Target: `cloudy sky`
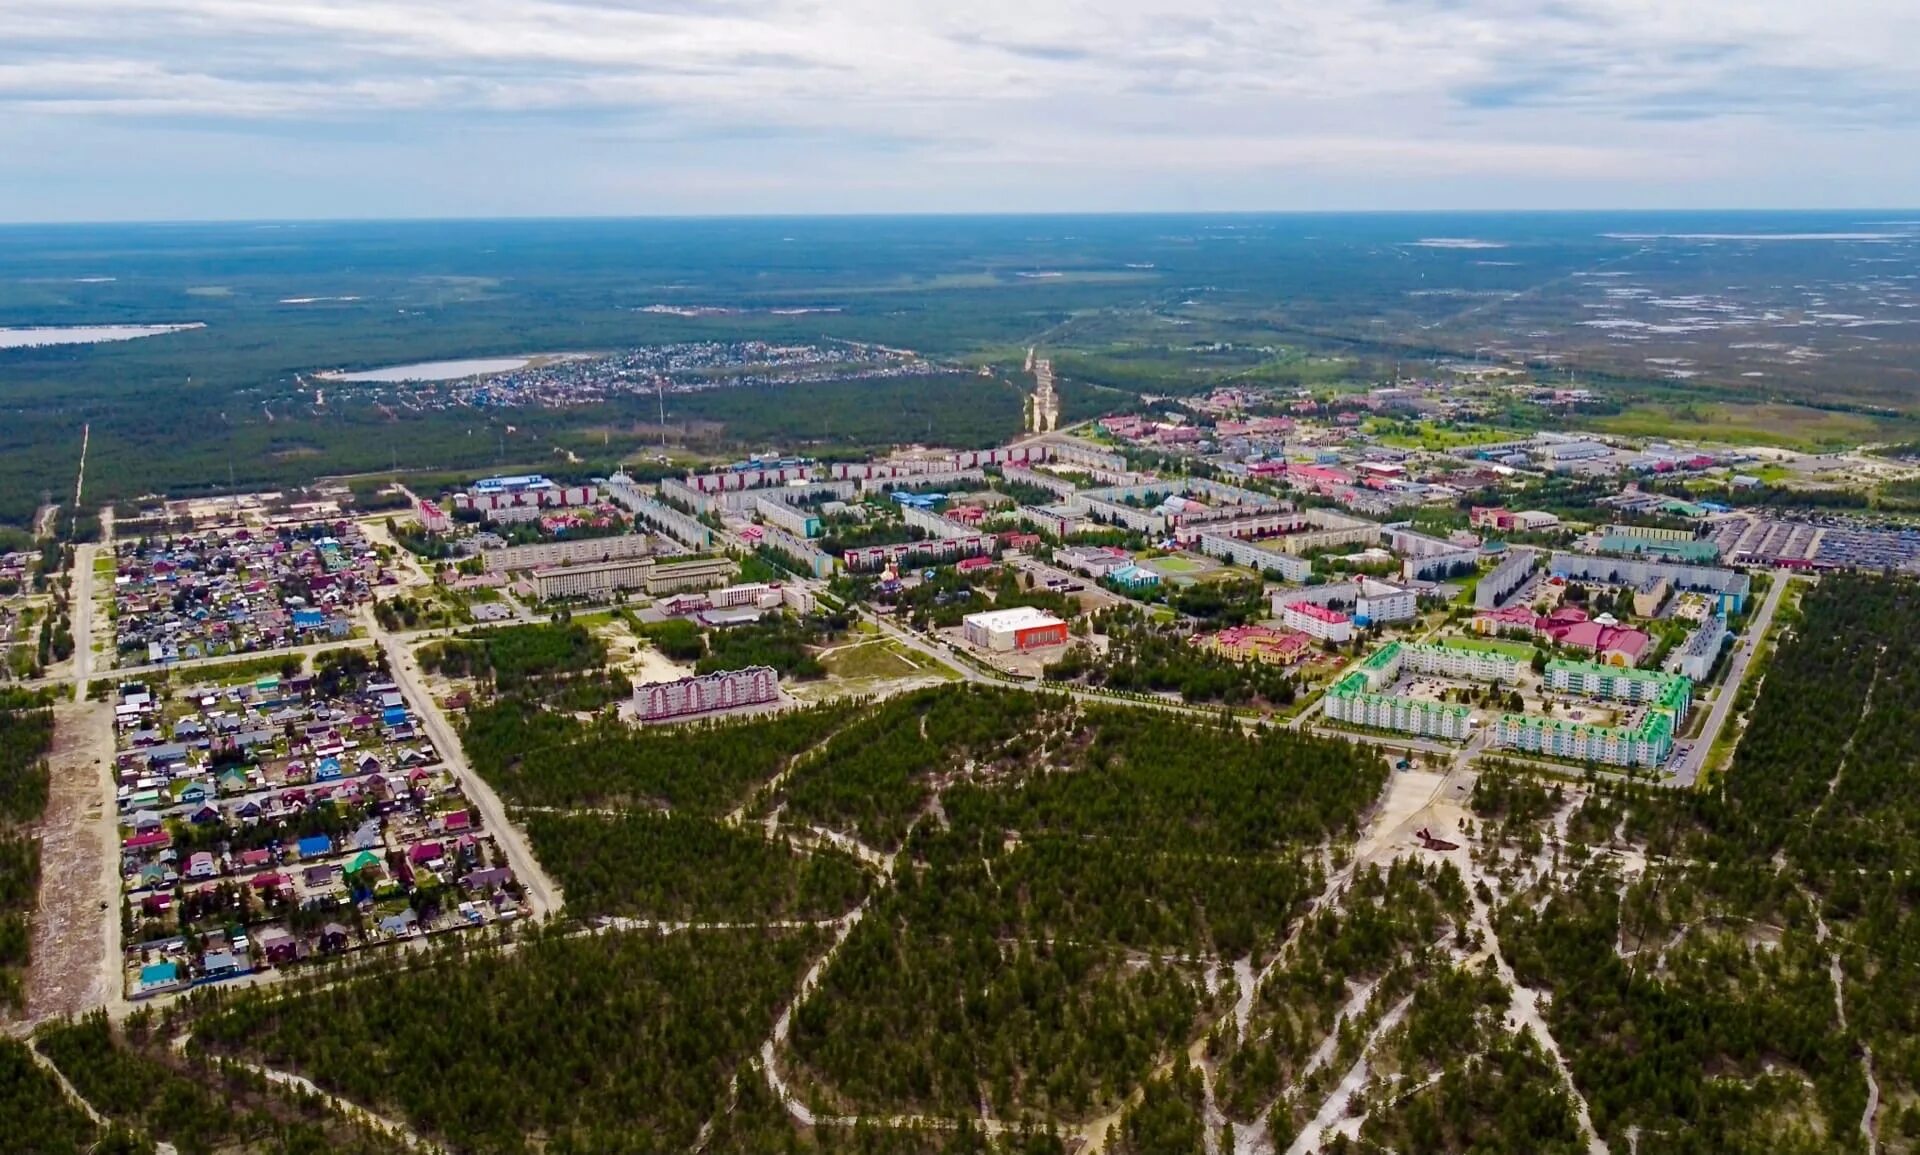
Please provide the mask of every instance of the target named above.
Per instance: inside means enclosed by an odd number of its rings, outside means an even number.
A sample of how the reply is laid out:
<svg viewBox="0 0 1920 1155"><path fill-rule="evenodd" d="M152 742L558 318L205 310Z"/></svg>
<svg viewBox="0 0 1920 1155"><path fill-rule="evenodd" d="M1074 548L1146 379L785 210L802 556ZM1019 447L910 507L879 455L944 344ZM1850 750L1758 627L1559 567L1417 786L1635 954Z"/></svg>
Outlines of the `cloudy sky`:
<svg viewBox="0 0 1920 1155"><path fill-rule="evenodd" d="M0 220L928 211L1920 206L1920 5L1908 0L890 0L0 0Z"/></svg>

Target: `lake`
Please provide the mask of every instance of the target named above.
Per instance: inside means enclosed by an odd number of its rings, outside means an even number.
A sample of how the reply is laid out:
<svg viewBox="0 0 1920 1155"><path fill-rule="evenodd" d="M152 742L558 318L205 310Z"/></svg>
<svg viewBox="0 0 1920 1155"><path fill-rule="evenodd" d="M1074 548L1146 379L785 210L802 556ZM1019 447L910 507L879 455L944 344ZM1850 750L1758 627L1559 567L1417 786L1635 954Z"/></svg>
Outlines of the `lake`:
<svg viewBox="0 0 1920 1155"><path fill-rule="evenodd" d="M183 331L204 328L204 323L188 324L63 326L0 328L0 349L36 347L125 341Z"/></svg>
<svg viewBox="0 0 1920 1155"><path fill-rule="evenodd" d="M330 372L316 375L324 379L352 383L438 382L514 371L539 363L581 359L589 354L565 353L561 354L537 354L514 357L480 358L428 362L347 373Z"/></svg>

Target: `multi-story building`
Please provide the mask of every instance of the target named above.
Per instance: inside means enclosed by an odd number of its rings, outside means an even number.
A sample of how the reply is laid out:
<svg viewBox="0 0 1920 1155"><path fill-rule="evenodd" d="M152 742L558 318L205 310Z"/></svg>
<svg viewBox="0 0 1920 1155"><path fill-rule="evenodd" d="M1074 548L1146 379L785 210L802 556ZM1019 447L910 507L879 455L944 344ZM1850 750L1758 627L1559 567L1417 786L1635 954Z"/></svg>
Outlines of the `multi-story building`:
<svg viewBox="0 0 1920 1155"><path fill-rule="evenodd" d="M544 509L591 505L599 500L599 490L593 485L561 485L539 474L482 479L453 497L456 509L479 511L489 521L515 522L536 519Z"/></svg>
<svg viewBox="0 0 1920 1155"><path fill-rule="evenodd" d="M532 570L526 578L535 598L542 601L564 598L601 598L618 591L644 587L655 563L649 557L578 565L545 567Z"/></svg>
<svg viewBox="0 0 1920 1155"><path fill-rule="evenodd" d="M1705 681L1711 672L1725 643L1729 630L1725 619L1716 614L1708 614L1702 623L1688 635L1685 641L1669 658L1669 669L1696 682Z"/></svg>
<svg viewBox="0 0 1920 1155"><path fill-rule="evenodd" d="M1042 529L1061 539L1067 538L1078 532L1085 526L1087 519L1084 512L1077 511L1063 504L1058 503L1042 506L1021 506L1016 511L1016 515L1022 523Z"/></svg>
<svg viewBox="0 0 1920 1155"><path fill-rule="evenodd" d="M1234 660L1245 661L1250 660L1285 665L1295 664L1313 653L1311 639L1302 634L1258 625L1228 627L1212 633L1195 635L1191 640L1194 645Z"/></svg>
<svg viewBox="0 0 1920 1155"><path fill-rule="evenodd" d="M737 566L730 558L718 557L654 564L643 577L645 589L651 595L656 596L688 590L704 590L723 585L737 574Z"/></svg>
<svg viewBox="0 0 1920 1155"><path fill-rule="evenodd" d="M1663 576L1655 575L1645 579L1634 588L1632 597L1635 616L1641 618L1653 618L1672 592L1671 582Z"/></svg>
<svg viewBox="0 0 1920 1155"><path fill-rule="evenodd" d="M748 583L740 585L724 587L713 590L707 595L707 603L710 608L726 609L743 607L772 608L782 603L781 591L766 583Z"/></svg>
<svg viewBox="0 0 1920 1155"><path fill-rule="evenodd" d="M1492 683L1497 682L1510 686L1520 681L1523 659L1498 651L1440 644L1409 643L1400 647L1399 655L1402 668L1421 674Z"/></svg>
<svg viewBox="0 0 1920 1155"><path fill-rule="evenodd" d="M1671 714L1676 725L1684 722L1690 709L1692 682L1681 675L1595 663L1556 660L1548 663L1543 679L1545 685L1554 690L1594 699L1650 706Z"/></svg>
<svg viewBox="0 0 1920 1155"><path fill-rule="evenodd" d="M663 683L641 685L634 690L634 716L643 723L677 720L778 701L780 697L778 674L771 667L758 666L734 671L725 671Z"/></svg>
<svg viewBox="0 0 1920 1155"><path fill-rule="evenodd" d="M1289 606L1312 605L1329 608L1350 607L1355 624L1362 627L1412 619L1417 613L1417 595L1415 591L1375 579L1363 577L1354 581L1325 584L1295 589L1282 589L1272 596L1273 615L1283 616Z"/></svg>
<svg viewBox="0 0 1920 1155"><path fill-rule="evenodd" d="M1501 716L1493 730L1493 743L1499 746L1571 760L1621 766L1655 767L1666 760L1673 748L1674 722L1665 712L1649 709L1633 727L1601 726L1548 717L1508 714Z"/></svg>
<svg viewBox="0 0 1920 1155"><path fill-rule="evenodd" d="M1330 719L1351 725L1390 730L1446 740L1465 740L1471 733L1471 709L1465 706L1403 696L1378 693L1368 689L1368 677L1363 671L1357 670L1344 676L1327 691L1322 706L1323 713Z"/></svg>
<svg viewBox="0 0 1920 1155"><path fill-rule="evenodd" d="M797 536L807 538L819 537L821 531L821 522L818 516L793 506L775 496L759 495L753 499L753 508L763 522Z"/></svg>
<svg viewBox="0 0 1920 1155"><path fill-rule="evenodd" d="M1307 580L1313 573L1312 561L1270 549L1256 542L1204 532L1195 539L1194 548L1204 555L1218 558L1265 573L1276 573L1286 580L1300 582Z"/></svg>
<svg viewBox="0 0 1920 1155"><path fill-rule="evenodd" d="M879 570L892 563L926 560L940 562L991 554L998 540L993 533L971 533L963 537L944 538L848 549L841 558L847 570L858 572Z"/></svg>
<svg viewBox="0 0 1920 1155"><path fill-rule="evenodd" d="M1484 611L1497 609L1516 590L1523 586L1533 573L1538 557L1533 551L1514 549L1491 571L1483 575L1475 590L1475 608Z"/></svg>
<svg viewBox="0 0 1920 1155"><path fill-rule="evenodd" d="M644 492L630 476L621 471L608 479L608 493L613 500L630 511L640 520L694 549L706 549L712 547L712 530L696 518L663 504Z"/></svg>
<svg viewBox="0 0 1920 1155"><path fill-rule="evenodd" d="M1282 625L1320 640L1344 643L1353 637L1353 620L1346 614L1313 603L1294 603L1283 607L1281 615Z"/></svg>
<svg viewBox="0 0 1920 1155"><path fill-rule="evenodd" d="M1355 583L1354 616L1356 624L1363 625L1387 623L1410 620L1416 616L1418 599L1415 591L1371 578L1363 577Z"/></svg>
<svg viewBox="0 0 1920 1155"><path fill-rule="evenodd" d="M1717 611L1725 615L1739 614L1752 587L1748 574L1719 568L1627 558L1602 557L1568 552L1556 552L1551 556L1550 569L1555 576L1565 579L1632 587L1654 576L1665 576L1676 589L1707 594L1715 598Z"/></svg>
<svg viewBox="0 0 1920 1155"><path fill-rule="evenodd" d="M481 551L483 565L488 572L500 573L539 568L647 557L651 552L652 540L645 534L623 534L607 537L563 540Z"/></svg>
<svg viewBox="0 0 1920 1155"><path fill-rule="evenodd" d="M775 526L751 527L760 529L760 544L783 555L810 572L810 576L819 579L831 576L834 570L834 559L810 541L791 535Z"/></svg>
<svg viewBox="0 0 1920 1155"><path fill-rule="evenodd" d="M452 521L440 506L433 501L422 499L417 502L417 512L423 528L429 533L446 533L452 530Z"/></svg>

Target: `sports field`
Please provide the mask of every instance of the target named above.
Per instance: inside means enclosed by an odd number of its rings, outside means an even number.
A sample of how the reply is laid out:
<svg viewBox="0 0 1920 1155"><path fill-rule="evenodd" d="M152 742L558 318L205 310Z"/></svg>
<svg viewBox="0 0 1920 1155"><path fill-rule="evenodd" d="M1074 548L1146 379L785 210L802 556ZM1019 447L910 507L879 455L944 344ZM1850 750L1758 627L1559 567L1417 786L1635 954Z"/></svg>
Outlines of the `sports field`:
<svg viewBox="0 0 1920 1155"><path fill-rule="evenodd" d="M1194 574L1213 567L1210 563L1179 555L1169 555L1141 560L1142 564L1166 576Z"/></svg>
<svg viewBox="0 0 1920 1155"><path fill-rule="evenodd" d="M1530 660L1534 654L1534 647L1525 643L1506 639L1470 637L1462 636L1451 636L1439 640L1445 645L1462 649L1499 653L1521 660Z"/></svg>

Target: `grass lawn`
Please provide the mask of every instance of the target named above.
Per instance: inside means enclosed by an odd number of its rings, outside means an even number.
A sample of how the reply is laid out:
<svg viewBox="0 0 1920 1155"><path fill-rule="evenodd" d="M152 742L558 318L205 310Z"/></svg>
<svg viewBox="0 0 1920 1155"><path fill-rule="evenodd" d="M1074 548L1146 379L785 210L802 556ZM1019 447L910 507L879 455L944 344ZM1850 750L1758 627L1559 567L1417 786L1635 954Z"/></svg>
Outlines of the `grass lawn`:
<svg viewBox="0 0 1920 1155"><path fill-rule="evenodd" d="M1878 439L1897 439L1901 422L1885 421L1864 415L1779 403L1744 404L1718 403L1665 404L1645 403L1629 407L1620 413L1591 420L1595 429L1622 435L1770 445L1805 450L1834 449Z"/></svg>
<svg viewBox="0 0 1920 1155"><path fill-rule="evenodd" d="M1399 429L1398 424L1374 421L1367 424L1367 430L1375 435L1381 444L1404 449L1438 451L1485 444L1495 444L1520 439L1530 435L1524 432L1484 427L1444 428L1433 422L1420 422L1417 433L1411 435L1401 432L1376 432L1376 430Z"/></svg>
<svg viewBox="0 0 1920 1155"><path fill-rule="evenodd" d="M890 640L855 643L835 650L822 656L820 660L830 674L839 679L893 679L933 675L949 678L958 677L944 664L910 650Z"/></svg>
<svg viewBox="0 0 1920 1155"><path fill-rule="evenodd" d="M1534 647L1518 641L1490 638L1448 637L1441 640L1442 644L1461 649L1498 653L1524 661L1530 661L1534 654Z"/></svg>
<svg viewBox="0 0 1920 1155"><path fill-rule="evenodd" d="M1170 555L1139 559L1141 563L1165 576L1198 572L1205 568L1204 564L1193 559L1176 555Z"/></svg>

